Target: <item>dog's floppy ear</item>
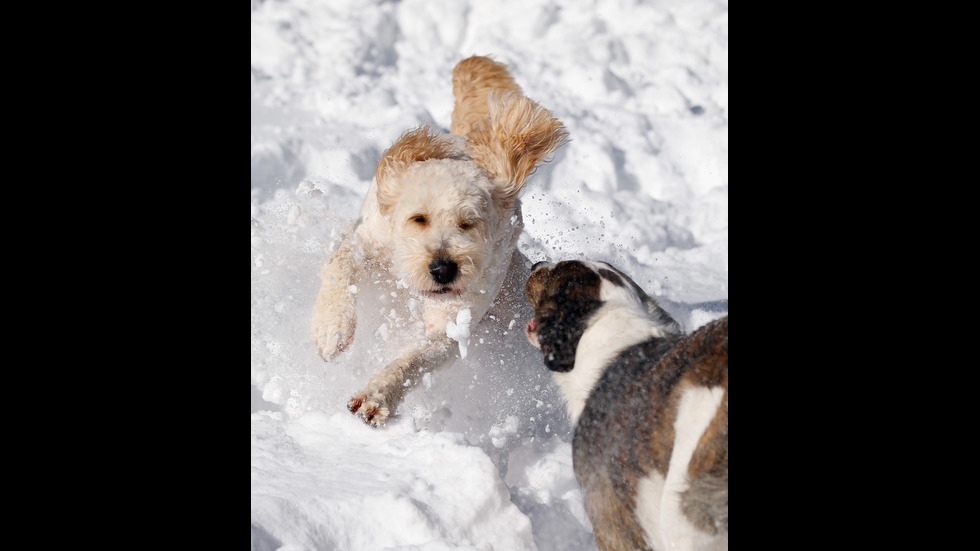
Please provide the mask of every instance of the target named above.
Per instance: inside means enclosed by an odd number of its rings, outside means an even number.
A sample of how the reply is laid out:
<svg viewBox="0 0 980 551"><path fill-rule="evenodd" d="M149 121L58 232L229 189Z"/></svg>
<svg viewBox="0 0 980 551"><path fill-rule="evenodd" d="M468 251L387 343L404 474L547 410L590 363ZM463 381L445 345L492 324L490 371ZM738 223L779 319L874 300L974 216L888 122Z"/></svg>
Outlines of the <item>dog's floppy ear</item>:
<svg viewBox="0 0 980 551"><path fill-rule="evenodd" d="M568 134L562 123L547 110L523 95L517 90L496 90L490 92L488 98L489 116L467 134L467 150L471 157L485 169L495 185L494 198L506 208L512 208L525 181L548 156L567 142Z"/></svg>
<svg viewBox="0 0 980 551"><path fill-rule="evenodd" d="M538 340L546 367L552 371L569 372L574 366L577 347L591 317L602 304L599 295L601 280L594 271L577 262L562 262L553 270L551 279L546 284L545 298L537 308L540 314Z"/></svg>
<svg viewBox="0 0 980 551"><path fill-rule="evenodd" d="M375 177L377 185L377 196L380 212L388 216L396 203L401 190L392 181L392 175L402 171L412 163L432 159L454 158L458 156L453 150L450 142L441 138L439 133L431 128L423 125L413 130L407 131L398 138L395 143L384 152L376 168Z"/></svg>

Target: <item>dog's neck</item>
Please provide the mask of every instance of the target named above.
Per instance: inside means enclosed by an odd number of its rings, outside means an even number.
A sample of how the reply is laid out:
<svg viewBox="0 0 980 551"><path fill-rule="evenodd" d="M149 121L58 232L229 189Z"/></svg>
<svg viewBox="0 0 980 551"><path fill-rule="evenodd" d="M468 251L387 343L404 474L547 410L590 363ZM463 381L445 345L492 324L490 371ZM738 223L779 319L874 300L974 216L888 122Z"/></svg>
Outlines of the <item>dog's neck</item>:
<svg viewBox="0 0 980 551"><path fill-rule="evenodd" d="M579 341L573 369L565 373L553 372L553 378L562 391L573 426L577 425L579 418L594 387L608 365L624 350L634 345L652 338L665 339L675 336L671 328L667 327L656 317L651 314L643 304L631 303L625 308L621 302L608 302L596 311Z"/></svg>

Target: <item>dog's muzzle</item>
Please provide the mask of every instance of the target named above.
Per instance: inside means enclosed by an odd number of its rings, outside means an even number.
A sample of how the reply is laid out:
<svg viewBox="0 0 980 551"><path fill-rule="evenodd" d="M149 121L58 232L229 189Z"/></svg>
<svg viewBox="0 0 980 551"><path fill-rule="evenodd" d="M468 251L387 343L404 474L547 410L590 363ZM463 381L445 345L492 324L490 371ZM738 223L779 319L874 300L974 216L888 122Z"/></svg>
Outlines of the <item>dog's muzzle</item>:
<svg viewBox="0 0 980 551"><path fill-rule="evenodd" d="M437 283L444 285L450 283L455 279L458 272L458 267L457 263L450 259L434 259L429 265L429 273Z"/></svg>

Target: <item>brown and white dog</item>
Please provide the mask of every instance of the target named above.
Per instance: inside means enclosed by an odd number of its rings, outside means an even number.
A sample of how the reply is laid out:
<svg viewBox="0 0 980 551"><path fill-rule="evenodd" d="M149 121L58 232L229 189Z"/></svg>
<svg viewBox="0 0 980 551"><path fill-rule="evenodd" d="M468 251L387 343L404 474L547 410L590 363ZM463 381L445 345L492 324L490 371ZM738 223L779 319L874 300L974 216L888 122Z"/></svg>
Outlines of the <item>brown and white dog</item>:
<svg viewBox="0 0 980 551"><path fill-rule="evenodd" d="M449 323L479 322L495 300L517 254L516 247L523 226L519 194L534 170L568 140L564 126L546 109L524 96L504 64L476 55L461 61L454 69L452 78L455 101L450 134L423 125L404 134L382 155L354 227L321 269L321 286L313 308L312 336L319 354L327 362L353 343L356 325L356 296L361 282L379 271L415 296L413 309L404 316L421 317L420 332L412 346L375 373L365 387L348 400L348 409L374 426L385 424L407 389L428 371L455 356L460 344L446 332L449 325L455 336L469 332Z"/></svg>
<svg viewBox="0 0 980 551"><path fill-rule="evenodd" d="M599 550L711 550L728 548L728 317L713 321L685 337L678 323L624 273L604 262L570 260L556 263L537 262L526 284L526 296L536 312L526 328L529 341L543 353L544 361L564 395L574 428L573 463Z"/></svg>

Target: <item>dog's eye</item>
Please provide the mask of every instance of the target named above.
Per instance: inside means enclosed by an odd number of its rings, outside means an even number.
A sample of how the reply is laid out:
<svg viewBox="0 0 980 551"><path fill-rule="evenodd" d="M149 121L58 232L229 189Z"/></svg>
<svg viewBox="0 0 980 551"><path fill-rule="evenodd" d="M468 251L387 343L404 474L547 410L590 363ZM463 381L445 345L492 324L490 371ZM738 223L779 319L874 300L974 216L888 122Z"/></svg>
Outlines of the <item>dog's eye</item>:
<svg viewBox="0 0 980 551"><path fill-rule="evenodd" d="M469 222L461 222L458 224L458 228L463 231L467 231L473 228L474 226L475 225Z"/></svg>
<svg viewBox="0 0 980 551"><path fill-rule="evenodd" d="M415 223L421 225L426 225L428 221L427 220L426 216L422 215L415 215L417 216L413 216L410 220Z"/></svg>

